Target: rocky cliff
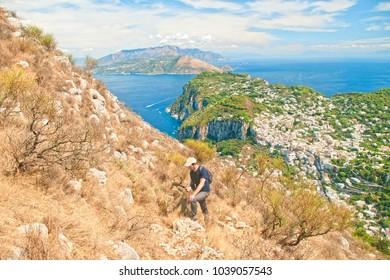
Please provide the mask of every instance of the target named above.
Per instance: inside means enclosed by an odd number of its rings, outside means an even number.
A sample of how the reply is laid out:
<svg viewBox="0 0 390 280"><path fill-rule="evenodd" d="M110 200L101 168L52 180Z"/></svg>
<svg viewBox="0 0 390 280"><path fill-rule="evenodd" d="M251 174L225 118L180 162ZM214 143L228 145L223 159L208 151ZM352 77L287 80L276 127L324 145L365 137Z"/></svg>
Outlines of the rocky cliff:
<svg viewBox="0 0 390 280"><path fill-rule="evenodd" d="M212 120L212 121L203 126L195 126L197 127L188 126L179 130L178 135L178 139L186 139L191 138L201 140L205 140L206 138L217 141L221 141L229 139L235 139L246 140L251 133L249 124L243 121L225 120Z"/></svg>
<svg viewBox="0 0 390 280"><path fill-rule="evenodd" d="M255 112L262 109L249 98L237 94L231 95L226 91L220 91L216 85L218 82L218 86L250 82L249 75L234 74L230 73L221 76L216 72L204 72L186 85L184 86L182 94L167 110L173 117L184 121L179 130L179 139L192 138L203 140L207 138L218 141L234 138L244 140L253 133L251 126L251 120ZM256 80L256 83L260 81Z"/></svg>

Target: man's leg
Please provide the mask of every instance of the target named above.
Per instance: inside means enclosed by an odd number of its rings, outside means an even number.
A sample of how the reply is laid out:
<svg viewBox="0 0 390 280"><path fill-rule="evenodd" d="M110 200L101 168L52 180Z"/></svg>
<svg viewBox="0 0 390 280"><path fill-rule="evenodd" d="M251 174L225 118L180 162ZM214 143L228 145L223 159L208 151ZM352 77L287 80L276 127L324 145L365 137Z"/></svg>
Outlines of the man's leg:
<svg viewBox="0 0 390 280"><path fill-rule="evenodd" d="M193 220L198 220L196 219L197 211L197 202L199 202L203 213L205 215L209 214L208 213L206 199L209 195L209 193L205 192L199 192L194 198L191 203L191 207Z"/></svg>
<svg viewBox="0 0 390 280"><path fill-rule="evenodd" d="M191 215L192 220L196 221L197 219L197 200L196 202L195 197L191 202L191 211L192 217Z"/></svg>

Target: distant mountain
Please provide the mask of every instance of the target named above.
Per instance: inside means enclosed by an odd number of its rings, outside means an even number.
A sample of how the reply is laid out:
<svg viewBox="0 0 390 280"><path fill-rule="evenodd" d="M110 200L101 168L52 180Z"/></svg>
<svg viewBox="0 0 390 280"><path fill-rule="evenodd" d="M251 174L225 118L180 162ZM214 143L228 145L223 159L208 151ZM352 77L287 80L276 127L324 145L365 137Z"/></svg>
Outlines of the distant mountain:
<svg viewBox="0 0 390 280"><path fill-rule="evenodd" d="M98 62L101 66L109 65L114 63L126 61L131 59L146 58L157 58L169 56L181 57L182 56L190 56L209 63L214 63L225 59L222 55L212 52L208 51L204 51L197 49L183 49L176 46L168 45L156 47L148 48L144 48L128 50L122 50L113 54L108 55L99 59Z"/></svg>
<svg viewBox="0 0 390 280"><path fill-rule="evenodd" d="M123 50L113 54L103 57L98 60L98 66L94 72L106 74L112 73L131 74L198 74L206 70L210 70L219 72L232 71L231 67L227 66L219 68L211 64L225 59L222 55L208 51L204 51L197 49L183 49L176 46L166 45L167 46L129 50Z"/></svg>
<svg viewBox="0 0 390 280"><path fill-rule="evenodd" d="M206 70L209 70L218 72L231 71L231 67L225 66L223 68L219 68L199 59L186 55L184 56L167 56L147 58L135 58L106 65L95 68L95 73L104 74L153 74L151 75L160 74L198 74Z"/></svg>

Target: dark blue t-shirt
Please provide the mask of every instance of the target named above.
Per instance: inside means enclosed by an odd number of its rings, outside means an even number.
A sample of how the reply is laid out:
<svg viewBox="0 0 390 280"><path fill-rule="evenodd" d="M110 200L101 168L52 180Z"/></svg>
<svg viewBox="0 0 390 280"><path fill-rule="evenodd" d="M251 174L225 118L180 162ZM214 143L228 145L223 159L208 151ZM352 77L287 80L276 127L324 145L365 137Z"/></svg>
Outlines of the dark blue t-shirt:
<svg viewBox="0 0 390 280"><path fill-rule="evenodd" d="M201 166L199 166L199 168L195 171L190 170L191 183L191 187L194 191L200 182L201 177L202 178L206 179L206 180L202 189L201 190L201 191L206 192L210 192L210 185L208 179L209 179L207 170L205 167Z"/></svg>

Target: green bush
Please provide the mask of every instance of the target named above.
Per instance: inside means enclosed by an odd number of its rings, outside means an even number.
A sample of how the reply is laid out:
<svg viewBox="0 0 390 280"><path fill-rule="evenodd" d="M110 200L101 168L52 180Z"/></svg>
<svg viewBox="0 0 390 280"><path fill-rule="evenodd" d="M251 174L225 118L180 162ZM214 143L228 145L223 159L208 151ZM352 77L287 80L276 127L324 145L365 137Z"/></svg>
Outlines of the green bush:
<svg viewBox="0 0 390 280"><path fill-rule="evenodd" d="M39 37L39 41L40 41L42 45L46 47L46 49L50 51L53 50L57 47L57 44L53 36L54 35L49 34L45 34Z"/></svg>
<svg viewBox="0 0 390 280"><path fill-rule="evenodd" d="M31 38L35 40L44 46L48 51L54 50L57 46L57 44L55 40L53 35L49 34L44 34L43 30L40 28L36 26L31 25L24 28L24 32L25 36Z"/></svg>
<svg viewBox="0 0 390 280"><path fill-rule="evenodd" d="M36 26L31 25L24 28L24 32L27 37L31 37L37 39L39 39L43 34L43 30L40 28Z"/></svg>
<svg viewBox="0 0 390 280"><path fill-rule="evenodd" d="M229 155L235 157L239 155L240 154L245 143L244 141L237 139L230 139L232 140L227 140L216 143L217 151L221 156L227 156Z"/></svg>
<svg viewBox="0 0 390 280"><path fill-rule="evenodd" d="M216 151L215 149L210 147L208 143L197 140L191 139L185 141L185 144L189 147L194 151L194 156L199 162L204 163L209 161L213 159L216 155Z"/></svg>

